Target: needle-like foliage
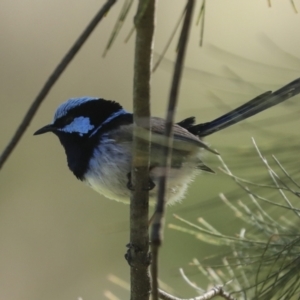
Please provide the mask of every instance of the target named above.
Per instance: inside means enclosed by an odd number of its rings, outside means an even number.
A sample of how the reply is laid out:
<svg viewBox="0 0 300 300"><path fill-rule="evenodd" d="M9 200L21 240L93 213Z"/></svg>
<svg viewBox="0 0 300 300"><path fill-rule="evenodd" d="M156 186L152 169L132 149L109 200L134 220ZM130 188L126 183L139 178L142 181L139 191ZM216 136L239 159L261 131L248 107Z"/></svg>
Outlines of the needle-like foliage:
<svg viewBox="0 0 300 300"><path fill-rule="evenodd" d="M300 218L300 207L299 203L300 191L300 185L290 174L275 156L271 156L272 164L263 156L253 139L257 153L267 172L271 182L258 184L235 176L220 157L223 171L234 180L239 187L245 192L246 198L235 203L233 199L229 199L223 194L219 195L225 205L231 209L235 217L241 220L245 224L236 235L227 235L218 230L201 218L198 220L198 224L191 223L176 216L180 220L189 226L188 227L176 226L171 223L170 227L193 235L200 240L213 245L227 247L227 254L223 255L222 263L215 265L216 257L203 260L194 259L192 263L199 271L206 275L212 285L223 285L226 291L230 292L230 295L237 299L298 299L300 292L300 256L300 236L299 232ZM276 191L272 197L267 197L263 194L266 189Z"/></svg>

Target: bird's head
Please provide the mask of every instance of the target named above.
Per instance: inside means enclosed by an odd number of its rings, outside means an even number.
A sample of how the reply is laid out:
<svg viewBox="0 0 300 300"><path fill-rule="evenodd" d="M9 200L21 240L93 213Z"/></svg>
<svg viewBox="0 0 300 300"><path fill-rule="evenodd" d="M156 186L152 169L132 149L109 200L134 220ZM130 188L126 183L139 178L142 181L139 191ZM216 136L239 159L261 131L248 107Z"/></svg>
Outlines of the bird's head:
<svg viewBox="0 0 300 300"><path fill-rule="evenodd" d="M34 133L34 135L39 135L48 132L52 132L59 137L64 136L75 136L85 138L95 134L102 126L106 124L114 118L118 116L126 113L126 112L119 103L112 101L90 97L83 97L79 98L72 98L61 104L57 109L54 115L53 122L41 128Z"/></svg>

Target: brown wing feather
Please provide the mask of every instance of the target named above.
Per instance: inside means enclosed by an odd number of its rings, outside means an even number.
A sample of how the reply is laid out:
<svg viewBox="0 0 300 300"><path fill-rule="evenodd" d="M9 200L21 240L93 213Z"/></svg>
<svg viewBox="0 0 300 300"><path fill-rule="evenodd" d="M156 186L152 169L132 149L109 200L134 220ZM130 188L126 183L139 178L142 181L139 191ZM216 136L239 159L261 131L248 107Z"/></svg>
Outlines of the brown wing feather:
<svg viewBox="0 0 300 300"><path fill-rule="evenodd" d="M210 148L207 144L202 141L196 136L194 135L184 128L176 124L174 124L173 129L174 139L174 143L181 141L198 146L198 147L203 148L213 153L218 154L218 152ZM153 117L151 122L152 132L158 134L162 136L164 132L165 128L165 120L161 119L162 118Z"/></svg>

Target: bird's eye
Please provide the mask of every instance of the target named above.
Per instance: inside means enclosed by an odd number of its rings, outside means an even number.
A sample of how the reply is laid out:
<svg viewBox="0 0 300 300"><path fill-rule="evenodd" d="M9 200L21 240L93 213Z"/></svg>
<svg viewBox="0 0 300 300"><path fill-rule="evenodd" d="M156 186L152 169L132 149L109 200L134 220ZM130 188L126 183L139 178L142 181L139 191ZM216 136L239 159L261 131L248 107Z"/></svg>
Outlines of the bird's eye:
<svg viewBox="0 0 300 300"><path fill-rule="evenodd" d="M74 119L74 117L72 116L66 116L61 118L60 118L55 121L55 125L59 128L62 128L67 125L71 123Z"/></svg>
<svg viewBox="0 0 300 300"><path fill-rule="evenodd" d="M63 121L64 125L68 125L69 124L73 121L74 117L72 116L68 116L66 117L65 117Z"/></svg>

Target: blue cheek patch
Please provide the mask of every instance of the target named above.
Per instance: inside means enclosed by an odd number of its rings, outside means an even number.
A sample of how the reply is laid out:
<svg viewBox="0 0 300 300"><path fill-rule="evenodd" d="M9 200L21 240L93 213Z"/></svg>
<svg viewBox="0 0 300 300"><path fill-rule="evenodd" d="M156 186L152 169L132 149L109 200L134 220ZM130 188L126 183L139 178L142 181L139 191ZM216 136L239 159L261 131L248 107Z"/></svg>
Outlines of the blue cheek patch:
<svg viewBox="0 0 300 300"><path fill-rule="evenodd" d="M68 133L72 133L76 132L77 133L81 136L88 133L90 130L94 129L95 126L90 123L90 119L88 117L84 117L80 116L82 117L76 117L71 123L60 129L60 131L62 131Z"/></svg>

